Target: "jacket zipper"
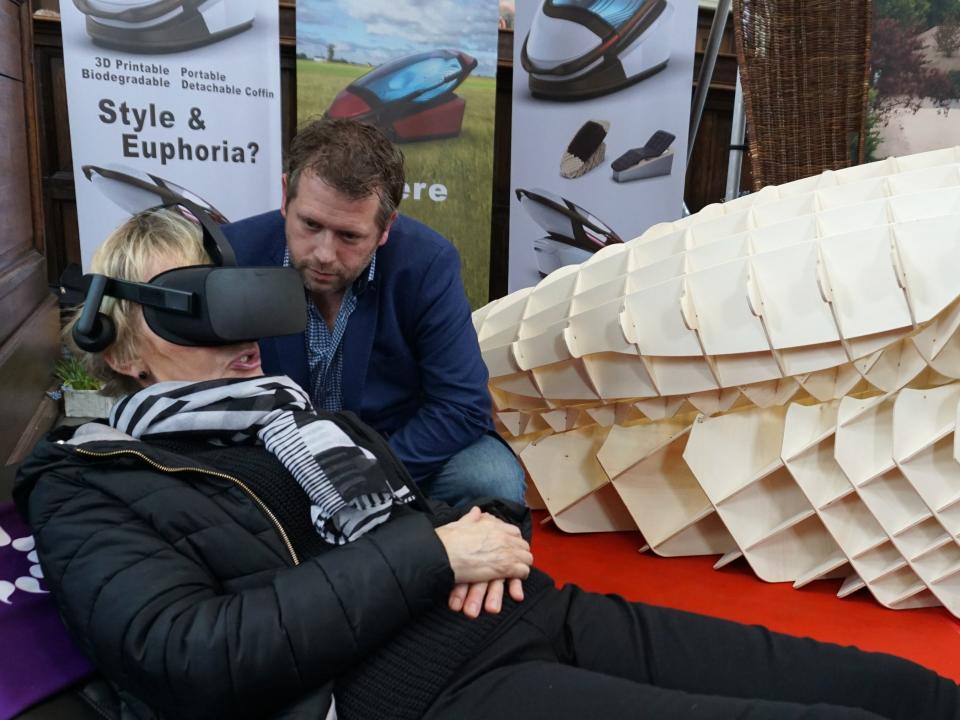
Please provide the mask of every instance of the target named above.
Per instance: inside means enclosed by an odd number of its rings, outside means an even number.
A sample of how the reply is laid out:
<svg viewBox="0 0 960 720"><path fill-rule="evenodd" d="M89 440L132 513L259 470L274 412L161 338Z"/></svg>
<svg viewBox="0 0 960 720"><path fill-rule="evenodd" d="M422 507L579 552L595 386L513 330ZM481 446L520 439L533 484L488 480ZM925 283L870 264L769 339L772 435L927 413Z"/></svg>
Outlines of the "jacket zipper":
<svg viewBox="0 0 960 720"><path fill-rule="evenodd" d="M121 455L133 455L143 460L156 469L166 472L195 472L228 480L232 482L240 488L254 501L275 527L288 551L295 566L301 564L287 533L274 514L258 496L245 484L240 480L227 474L202 468L189 467L171 468L159 464L141 452L130 450L122 450L106 452L96 452L81 448L73 448L80 454L95 457L107 457Z"/></svg>

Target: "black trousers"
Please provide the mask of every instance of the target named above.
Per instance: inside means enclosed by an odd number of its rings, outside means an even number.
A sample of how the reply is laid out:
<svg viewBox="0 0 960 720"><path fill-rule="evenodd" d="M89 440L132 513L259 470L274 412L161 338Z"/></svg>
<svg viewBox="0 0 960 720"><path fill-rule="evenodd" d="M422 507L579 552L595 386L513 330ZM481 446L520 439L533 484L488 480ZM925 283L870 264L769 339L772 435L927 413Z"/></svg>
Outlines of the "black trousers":
<svg viewBox="0 0 960 720"><path fill-rule="evenodd" d="M570 586L549 593L528 610L523 617L473 659L425 715L425 720L482 718L502 720L619 719L696 719L823 718L960 719L960 691L955 683L913 663L897 657L773 633L768 630L674 610L628 602L619 597L598 595Z"/></svg>

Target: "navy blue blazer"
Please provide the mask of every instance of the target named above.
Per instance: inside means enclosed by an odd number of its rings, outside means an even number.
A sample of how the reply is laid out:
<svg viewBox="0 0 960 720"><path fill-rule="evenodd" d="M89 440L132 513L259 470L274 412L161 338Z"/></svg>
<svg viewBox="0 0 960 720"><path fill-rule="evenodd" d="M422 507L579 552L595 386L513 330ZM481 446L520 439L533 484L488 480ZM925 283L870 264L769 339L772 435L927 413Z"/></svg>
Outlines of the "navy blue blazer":
<svg viewBox="0 0 960 720"><path fill-rule="evenodd" d="M447 239L423 224L401 214L393 224L386 243L378 249L375 277L361 292L343 339L343 406L383 434L417 481L433 475L448 459L492 429L491 404L487 388L488 372L482 359L461 277L459 253ZM278 210L227 225L223 228L242 266L282 265L286 245L285 222ZM287 374L310 393L309 372L304 334L265 338L260 341L261 361L266 374Z"/></svg>

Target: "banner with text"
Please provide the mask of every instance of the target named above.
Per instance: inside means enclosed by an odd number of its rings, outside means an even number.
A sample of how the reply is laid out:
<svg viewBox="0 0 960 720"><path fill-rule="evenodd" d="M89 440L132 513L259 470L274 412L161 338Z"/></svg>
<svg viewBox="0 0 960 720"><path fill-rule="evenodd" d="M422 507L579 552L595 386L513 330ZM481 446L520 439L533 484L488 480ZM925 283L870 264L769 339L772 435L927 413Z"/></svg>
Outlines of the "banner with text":
<svg viewBox="0 0 960 720"><path fill-rule="evenodd" d="M298 125L322 115L362 120L376 124L402 149L406 159L406 188L400 211L427 224L451 240L461 253L464 282L472 306L477 307L487 302L489 279L498 24L498 5L490 0L451 0L426 5L421 0L299 0L297 7L297 71Z"/></svg>
<svg viewBox="0 0 960 720"><path fill-rule="evenodd" d="M94 251L112 230L142 206L142 189L158 186L215 209L222 219L235 220L280 206L281 124L277 4L243 0L180 4L172 10L170 2L107 2L103 0L62 0L61 10L66 79L82 261L87 268Z"/></svg>
<svg viewBox="0 0 960 720"><path fill-rule="evenodd" d="M526 0L515 5L510 230L509 291L533 285L557 268L583 262L602 247L632 239L656 223L678 219L682 211L698 3L685 0Z"/></svg>

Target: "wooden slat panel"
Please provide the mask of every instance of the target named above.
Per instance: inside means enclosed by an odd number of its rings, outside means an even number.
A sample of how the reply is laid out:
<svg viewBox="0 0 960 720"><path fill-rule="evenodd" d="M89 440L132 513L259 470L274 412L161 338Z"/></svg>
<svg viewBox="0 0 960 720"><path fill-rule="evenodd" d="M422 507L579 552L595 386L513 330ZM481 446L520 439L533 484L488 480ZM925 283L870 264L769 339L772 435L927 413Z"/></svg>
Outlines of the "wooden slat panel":
<svg viewBox="0 0 960 720"><path fill-rule="evenodd" d="M42 254L44 250L39 195L38 119L35 114L33 63L23 61L33 57L31 3L20 0L0 0L0 304L0 464L18 460L53 422L59 406L44 394L53 385L52 370L59 353L59 311L55 299L47 291L47 263Z"/></svg>
<svg viewBox="0 0 960 720"><path fill-rule="evenodd" d="M46 238L43 216L42 184L41 179L40 138L37 98L37 88L32 40L33 30L31 3L26 0L14 0L14 4L19 4L20 14L21 41L24 45L21 54L23 65L23 79L24 89L23 102L26 130L29 175L27 179L30 188L32 240L34 250L45 254Z"/></svg>
<svg viewBox="0 0 960 720"><path fill-rule="evenodd" d="M0 74L19 80L23 80L20 35L20 9L19 5L8 0L0 0Z"/></svg>
<svg viewBox="0 0 960 720"><path fill-rule="evenodd" d="M296 123L297 119L296 106L297 89L296 82L296 69L295 46L283 45L280 49L280 73L282 150L285 155L291 139L296 133Z"/></svg>
<svg viewBox="0 0 960 720"><path fill-rule="evenodd" d="M3 310L0 314L0 345L13 334L27 316L44 301L49 293L47 284L45 259L40 255L32 251L0 270L0 294Z"/></svg>
<svg viewBox="0 0 960 720"><path fill-rule="evenodd" d="M68 170L72 168L72 148L68 122L66 80L64 61L62 57L58 57L51 60L51 81L52 87L54 120L56 124L57 149L56 170Z"/></svg>
<svg viewBox="0 0 960 720"><path fill-rule="evenodd" d="M726 176L729 153L729 141L732 124L731 113L733 93L710 90L691 158L687 170L684 194L688 209L692 212L696 212L708 204L722 202L726 189Z"/></svg>
<svg viewBox="0 0 960 720"><path fill-rule="evenodd" d="M61 402L54 400L44 393L34 414L28 422L11 454L7 458L5 468L12 464L19 464L32 450L41 437L54 427L61 413ZM4 480L0 479L0 502L2 502L4 490L2 486ZM9 477L11 484L14 477Z"/></svg>
<svg viewBox="0 0 960 720"><path fill-rule="evenodd" d="M3 410L0 414L0 463L6 464L24 433L28 431L39 407L46 401L45 394L52 384L52 369L59 352L58 334L59 314L55 300L52 296L26 318L21 328L0 349L0 398L2 398Z"/></svg>
<svg viewBox="0 0 960 720"><path fill-rule="evenodd" d="M65 200L60 203L61 208L63 233L66 254L65 257L66 264L80 264L82 260L79 235L78 214L75 200Z"/></svg>
<svg viewBox="0 0 960 720"><path fill-rule="evenodd" d="M295 0L280 0L279 5L279 32L281 45L290 45L295 46L296 42L296 4Z"/></svg>
<svg viewBox="0 0 960 720"><path fill-rule="evenodd" d="M0 219L0 256L23 246L32 244L32 229L29 172L23 93L22 83L0 76L0 170ZM0 0L0 4L13 4L6 0Z"/></svg>

